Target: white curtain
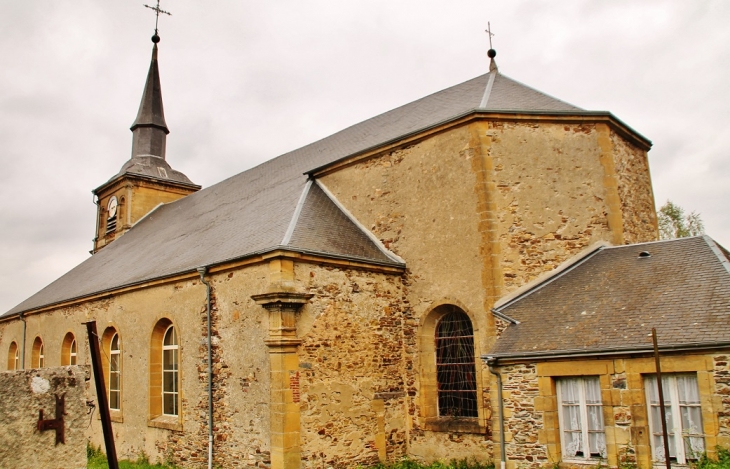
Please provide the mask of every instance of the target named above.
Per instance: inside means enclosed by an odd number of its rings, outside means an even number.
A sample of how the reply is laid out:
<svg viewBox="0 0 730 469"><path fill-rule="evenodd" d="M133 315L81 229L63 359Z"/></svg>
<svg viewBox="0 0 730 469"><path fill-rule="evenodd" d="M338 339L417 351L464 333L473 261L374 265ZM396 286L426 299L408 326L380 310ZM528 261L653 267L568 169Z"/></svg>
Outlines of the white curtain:
<svg viewBox="0 0 730 469"><path fill-rule="evenodd" d="M583 381L585 386L585 397L588 421L588 431L590 450L590 454L599 454L603 457L606 457L606 448L602 404L599 378L588 378Z"/></svg>
<svg viewBox="0 0 730 469"><path fill-rule="evenodd" d="M565 456L574 457L578 453L583 451L580 405L580 390L581 380L573 378L569 379L565 379L560 381L563 418L563 429L565 446L564 451Z"/></svg>
<svg viewBox="0 0 730 469"><path fill-rule="evenodd" d="M678 397L681 417L682 431L685 442L685 450L688 458L695 459L704 452L704 446L702 422L699 391L696 376L690 375L679 375L676 379Z"/></svg>
<svg viewBox="0 0 730 469"><path fill-rule="evenodd" d="M685 459L696 459L705 451L699 390L696 375L666 375L662 377L666 419L670 450L670 457L677 457L677 438L682 440ZM661 420L661 414L659 404L657 381L656 377L647 377L647 394L650 406L650 414L652 429L652 442L654 449L654 460L659 461L664 461L664 455ZM675 420L675 413L679 418Z"/></svg>

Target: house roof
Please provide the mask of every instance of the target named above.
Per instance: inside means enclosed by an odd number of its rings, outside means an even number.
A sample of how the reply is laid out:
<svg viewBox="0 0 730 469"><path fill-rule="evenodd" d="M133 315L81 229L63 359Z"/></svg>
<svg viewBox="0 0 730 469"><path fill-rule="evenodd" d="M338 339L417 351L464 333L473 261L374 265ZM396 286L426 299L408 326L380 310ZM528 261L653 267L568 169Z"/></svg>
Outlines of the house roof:
<svg viewBox="0 0 730 469"><path fill-rule="evenodd" d="M601 246L570 266L536 284L526 292L494 309L494 314L511 322L488 355L498 358L523 358L567 354L585 354L598 352L651 350L651 329L656 328L660 348L699 347L730 343L730 259L727 252L707 236L689 238L613 247Z"/></svg>
<svg viewBox="0 0 730 469"><path fill-rule="evenodd" d="M383 250L364 227L340 222L344 219L334 210L324 208L312 218L305 216L309 206L303 208L300 222L287 244L283 244L308 184L306 174L351 156L477 111L603 115L609 113L585 111L526 86L499 73L495 66L491 72L410 103L352 126L323 139L273 159L212 186L156 209L121 237L42 290L3 315L5 316L193 270L200 265L214 265L283 247L291 250L306 249L328 256L351 258L366 262L403 266L403 261L391 253L382 254ZM316 206L315 199L323 201L315 189L306 200ZM325 240L319 239L323 231L339 233ZM353 225L362 233L356 236Z"/></svg>

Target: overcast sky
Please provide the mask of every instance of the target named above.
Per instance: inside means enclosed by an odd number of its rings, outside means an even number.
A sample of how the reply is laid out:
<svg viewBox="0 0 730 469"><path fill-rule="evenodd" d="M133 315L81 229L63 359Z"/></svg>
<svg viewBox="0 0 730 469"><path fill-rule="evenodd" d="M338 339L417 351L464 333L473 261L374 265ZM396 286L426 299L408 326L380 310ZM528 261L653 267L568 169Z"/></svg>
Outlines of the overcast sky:
<svg viewBox="0 0 730 469"><path fill-rule="evenodd" d="M486 24L490 20L501 73L584 109L609 111L655 143L649 155L657 207L669 199L702 215L708 235L730 248L730 1L519 1L339 0L319 1L163 0L161 7L174 15L160 17L160 68L166 118L169 128L167 161L203 187L382 112L482 74L488 70ZM149 62L155 14L138 1L0 0L0 313L8 310L88 257L94 235L95 208L90 191L113 176L130 156L132 136L129 128L136 115Z"/></svg>

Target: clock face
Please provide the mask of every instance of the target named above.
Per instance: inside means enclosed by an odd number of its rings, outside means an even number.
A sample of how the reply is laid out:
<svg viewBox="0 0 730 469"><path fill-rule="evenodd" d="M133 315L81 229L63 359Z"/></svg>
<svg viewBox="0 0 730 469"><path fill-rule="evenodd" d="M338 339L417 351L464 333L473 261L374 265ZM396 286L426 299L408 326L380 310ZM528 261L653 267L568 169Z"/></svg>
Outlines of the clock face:
<svg viewBox="0 0 730 469"><path fill-rule="evenodd" d="M108 204L108 218L112 218L115 217L117 210L118 202L116 196L112 196L109 201Z"/></svg>

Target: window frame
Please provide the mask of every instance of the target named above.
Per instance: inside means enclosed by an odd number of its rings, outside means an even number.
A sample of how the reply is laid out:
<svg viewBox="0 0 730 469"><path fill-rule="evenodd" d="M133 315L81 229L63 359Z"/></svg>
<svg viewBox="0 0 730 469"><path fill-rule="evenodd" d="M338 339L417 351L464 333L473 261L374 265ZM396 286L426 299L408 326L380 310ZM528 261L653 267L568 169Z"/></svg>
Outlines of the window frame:
<svg viewBox="0 0 730 469"><path fill-rule="evenodd" d="M183 422L182 415L184 411L183 406L184 393L182 387L183 372L182 367L182 355L184 346L180 327L167 317L162 317L157 319L151 333L150 339L148 368L149 372L148 401L149 408L148 413L148 426L183 432ZM172 325L177 337L177 361L178 365L177 374L177 415L163 414L163 349L165 334Z"/></svg>
<svg viewBox="0 0 730 469"><path fill-rule="evenodd" d="M177 332L174 325L170 324L166 329L163 335L162 350L162 415L168 417L179 417L180 412L179 407L179 341L177 336ZM166 351L172 358L173 369L166 369ZM174 413L166 413L167 407L169 399L174 409ZM172 344L166 344L169 333L172 333ZM166 391L168 381L172 385L173 391ZM167 377L171 375L171 379Z"/></svg>
<svg viewBox="0 0 730 469"><path fill-rule="evenodd" d="M38 336L34 339L31 357L31 367L36 369L43 368L45 364L44 345L42 338Z"/></svg>
<svg viewBox="0 0 730 469"><path fill-rule="evenodd" d="M109 341L109 355L108 378L107 395L110 410L115 411L121 411L122 407L122 357L119 333L115 329ZM117 405L115 408L112 403L113 402L112 395L116 393ZM114 382L113 376L116 375L116 387L113 386ZM114 359L116 356L116 369L114 369L115 362ZM116 340L116 349L114 348L115 344L115 338Z"/></svg>
<svg viewBox="0 0 730 469"><path fill-rule="evenodd" d="M8 352L8 356L7 367L8 371L18 371L20 366L20 351L18 345L16 341L12 341L9 347Z"/></svg>
<svg viewBox="0 0 730 469"><path fill-rule="evenodd" d="M686 464L690 461L696 461L706 450L705 435L699 384L696 373L662 373L662 381L668 381L668 389L663 385L667 423L667 430L670 438L670 460L679 464ZM655 382L658 386L656 374L648 374L643 376L647 410L647 417L649 425L649 437L653 463L665 463L662 428L656 429L652 414L655 409L660 412L659 402L652 404L650 388ZM698 401L689 405L681 403L679 399L679 389L677 383L678 377L688 377L693 378ZM700 428L701 433L697 434L685 433L682 423L682 407L699 408ZM686 449L690 438L701 438L702 447L695 458L688 457ZM654 442L657 437L661 438L662 442L660 446ZM674 450L675 456L671 456L672 449ZM674 440L673 448L671 439Z"/></svg>
<svg viewBox="0 0 730 469"><path fill-rule="evenodd" d="M478 407L476 364L476 360L473 323L466 313L457 308L453 309L440 317L436 323L434 335L434 349L436 370L437 402L437 414L439 418L479 418ZM444 331L447 321L457 324L457 328L465 324L468 329L467 334L459 335L448 335L450 331L461 332L454 329ZM444 402L455 400L459 401L463 399L474 405L455 405L456 411L442 409ZM466 385L455 387L452 380L445 380L455 374L465 376ZM464 346L471 351L471 357L461 356L456 356L464 350ZM454 357L461 360L451 362Z"/></svg>
<svg viewBox="0 0 730 469"><path fill-rule="evenodd" d="M601 392L599 376L568 376L554 378L556 385L557 408L562 460L581 462L605 460L608 452L605 429L606 425L603 416L604 405L602 398L599 404L589 403L586 397L586 382L591 381L598 385L599 397ZM567 454L568 445L566 441L566 433L576 433L575 429L568 430L563 409L569 406L576 407L574 403L567 404L564 398L566 383L572 380L579 382L577 406L580 414L580 426L581 442L582 448L589 448L588 452L583 451L583 455L579 456L575 454L571 455ZM588 407L599 407L600 425L602 431L590 430ZM600 452L593 454L590 450L590 433L601 433L603 437L603 446L598 448Z"/></svg>
<svg viewBox="0 0 730 469"><path fill-rule="evenodd" d="M64 337L61 349L61 366L78 365L78 349L77 342L75 336L72 332L68 332Z"/></svg>

